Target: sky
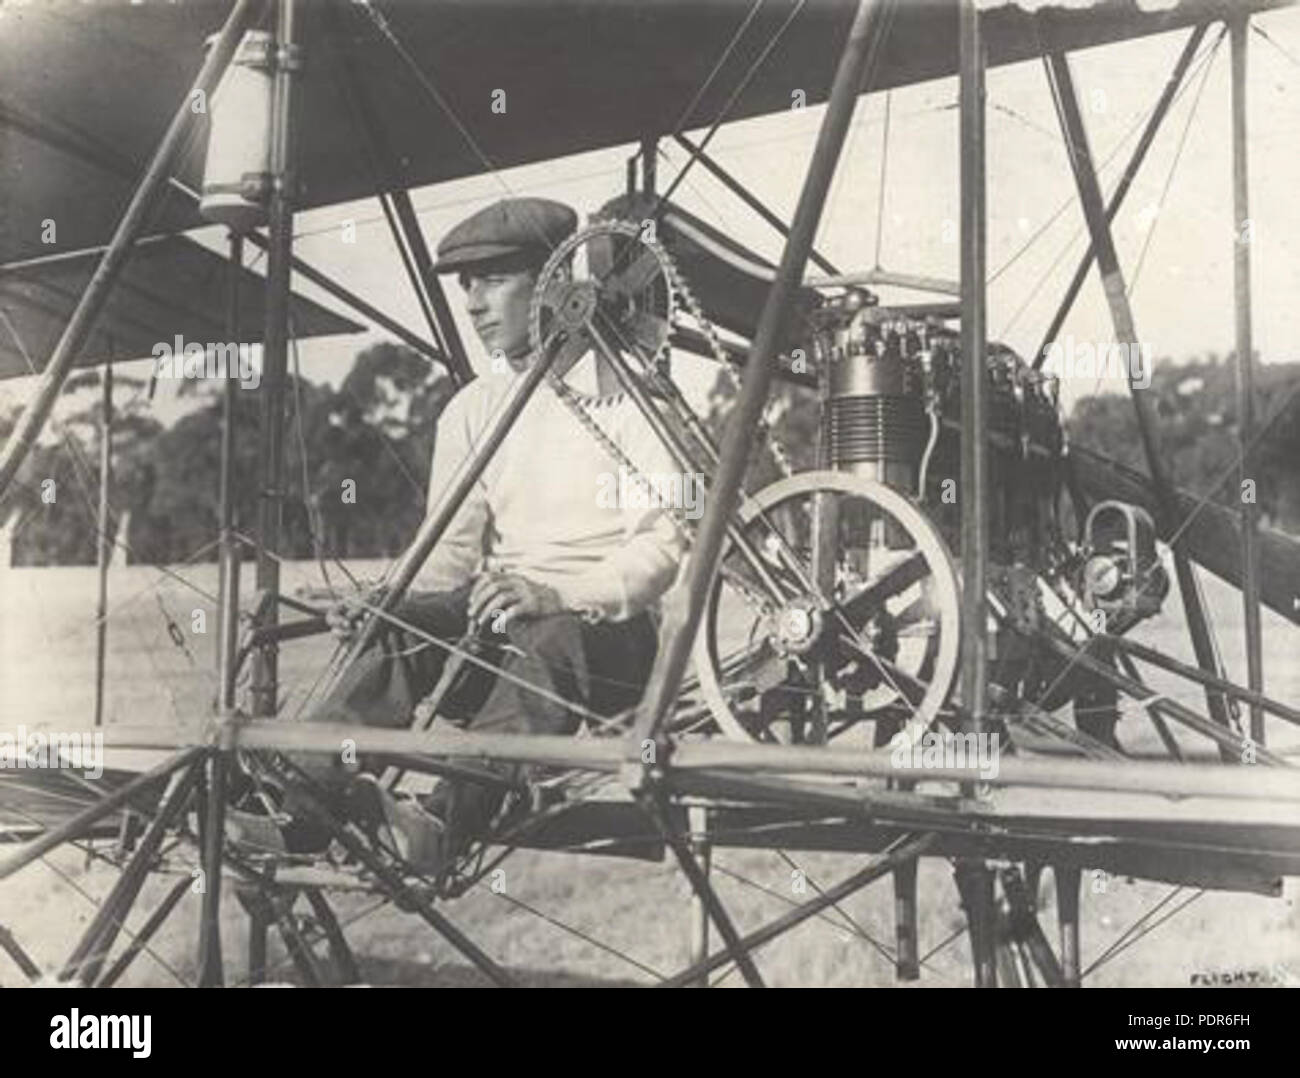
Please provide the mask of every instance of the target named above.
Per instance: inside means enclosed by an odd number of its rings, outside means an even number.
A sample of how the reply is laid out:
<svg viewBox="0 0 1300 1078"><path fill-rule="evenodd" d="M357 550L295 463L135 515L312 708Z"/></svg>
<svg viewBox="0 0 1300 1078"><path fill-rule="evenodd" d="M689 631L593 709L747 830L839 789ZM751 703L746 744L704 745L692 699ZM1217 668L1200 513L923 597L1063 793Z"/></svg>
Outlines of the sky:
<svg viewBox="0 0 1300 1078"><path fill-rule="evenodd" d="M1139 338L1154 356L1186 361L1213 351L1223 356L1234 348L1233 247L1228 40L1210 53L1220 27L1210 34L1113 227L1119 255L1133 302ZM955 77L892 91L885 142L886 94L860 98L819 229L816 248L844 270L866 269L878 263L887 269L952 279L958 278L958 125ZM990 335L1027 357L1034 352L1085 247L1083 221L1041 62L1034 61L991 70L987 77L988 298ZM1255 346L1264 363L1300 359L1300 123L1300 9L1258 15L1249 42L1248 89ZM1114 184L1187 37L1180 32L1072 54L1071 61L1092 148L1107 193ZM458 221L500 197L533 194L568 202L584 217L623 190L630 144L414 190L413 200L431 247ZM300 213L295 224L297 254L427 338L426 329L377 203L374 199ZM710 153L784 220L792 216L824 109L820 105L723 126L710 145ZM674 197L682 206L775 262L782 238L698 165ZM387 334L369 333L303 342L299 353L304 376L338 385L359 350ZM1062 332L1078 342L1110 342L1110 317L1094 271ZM1061 386L1065 404L1095 391L1124 391L1121 380L1069 379ZM710 371L686 358L677 365L694 397L713 381ZM686 155L666 138L658 168L661 186L670 181ZM153 413L166 423L192 404L172 401L171 387L160 385ZM19 379L0 387L0 404L29 398L35 380ZM475 344L457 284L446 283L466 343ZM937 297L879 288L882 303L920 301ZM224 252L224 229L196 231L198 241ZM338 303L299 278L294 287L328 306ZM344 243L344 221L355 221L355 243ZM264 272L260 255L250 246L247 262Z"/></svg>

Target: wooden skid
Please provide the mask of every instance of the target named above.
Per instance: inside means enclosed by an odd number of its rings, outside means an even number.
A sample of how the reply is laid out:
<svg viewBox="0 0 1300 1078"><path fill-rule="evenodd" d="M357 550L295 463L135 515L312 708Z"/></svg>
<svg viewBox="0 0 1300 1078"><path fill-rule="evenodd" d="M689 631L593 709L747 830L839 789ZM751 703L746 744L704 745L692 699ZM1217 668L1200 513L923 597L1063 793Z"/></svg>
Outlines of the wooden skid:
<svg viewBox="0 0 1300 1078"><path fill-rule="evenodd" d="M709 841L714 847L753 848L879 854L903 834L925 827L938 833L926 856L1067 863L1086 869L1198 887L1279 895L1282 877L1300 875L1300 825L1288 827L1209 823L1155 825L1142 820L1083 821L1063 816L1004 816L988 814L890 811L869 817L769 805L711 803ZM662 854L662 841L634 802L594 801L579 804L519 840L519 847L644 857L652 849Z"/></svg>

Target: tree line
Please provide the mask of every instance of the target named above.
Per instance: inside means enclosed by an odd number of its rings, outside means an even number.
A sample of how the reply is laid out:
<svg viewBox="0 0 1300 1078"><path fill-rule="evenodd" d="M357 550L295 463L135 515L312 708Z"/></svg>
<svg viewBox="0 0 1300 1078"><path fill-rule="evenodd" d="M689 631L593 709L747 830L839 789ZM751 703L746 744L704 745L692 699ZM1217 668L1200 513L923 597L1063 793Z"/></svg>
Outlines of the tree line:
<svg viewBox="0 0 1300 1078"><path fill-rule="evenodd" d="M284 394L284 466L281 539L276 553L285 558L384 556L398 553L422 520L437 417L455 389L449 377L418 353L402 345L381 343L361 352L338 390L289 373ZM150 417L142 384L117 378L114 385L134 390L114 405L110 476L110 532L127 564L165 564L216 559L211 545L219 525L219 489L224 382L180 382L182 392L198 397L199 405L166 428ZM102 406L98 401L63 420L54 432L57 439L38 445L26 459L10 494L0 506L0 528L11 522L13 565L91 564L95 562ZM233 520L237 532L256 534L263 465L259 436L263 392L234 391ZM68 393L99 385L100 372L91 370L69 380ZM7 437L17 421L17 409L0 417L0 438Z"/></svg>
<svg viewBox="0 0 1300 1078"><path fill-rule="evenodd" d="M443 371L404 345L383 342L361 352L338 390L290 374L285 393L283 522L278 554L285 558L395 556L411 540L422 518L438 417L455 388ZM221 383L181 383L199 405L167 428L149 415L145 384L118 378L111 451L110 528L126 563L169 564L215 558L222 421ZM70 414L29 456L0 509L0 527L10 524L14 565L66 565L95 563L102 405L97 402ZM1186 365L1157 364L1151 388L1170 471L1177 485L1230 506L1239 505L1235 362L1210 355ZM1300 406L1299 398L1285 408L1257 449L1256 496L1265 524L1300 534ZM1141 471L1146 470L1131 403L1125 395L1107 394L1079 399L1067 420L1069 438ZM234 518L236 530L255 535L263 464L258 436L263 393L235 390ZM783 386L785 398L773 430L798 468L813 467L818 417L816 394ZM1262 424L1300 381L1300 364L1258 365L1256 423ZM732 400L732 380L720 377L712 395L708 424L719 434ZM88 369L69 381L67 393L83 392L99 385L100 372ZM756 452L756 484L776 476L769 458ZM17 422L17 408L0 416L0 439L7 438Z"/></svg>

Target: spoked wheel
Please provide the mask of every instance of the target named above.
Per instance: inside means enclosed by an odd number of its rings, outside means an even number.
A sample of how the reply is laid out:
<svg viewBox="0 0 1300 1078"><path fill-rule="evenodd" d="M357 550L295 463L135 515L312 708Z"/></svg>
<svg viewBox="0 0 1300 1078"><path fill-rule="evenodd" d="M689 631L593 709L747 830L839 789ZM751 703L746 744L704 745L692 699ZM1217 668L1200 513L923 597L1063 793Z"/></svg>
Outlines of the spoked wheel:
<svg viewBox="0 0 1300 1078"><path fill-rule="evenodd" d="M960 603L956 574L944 542L923 514L908 498L877 482L843 472L814 471L782 479L746 499L706 606L694 656L701 694L722 734L739 739L824 742L875 723L874 742L880 745L901 728L918 737L936 717L952 689L958 663Z"/></svg>

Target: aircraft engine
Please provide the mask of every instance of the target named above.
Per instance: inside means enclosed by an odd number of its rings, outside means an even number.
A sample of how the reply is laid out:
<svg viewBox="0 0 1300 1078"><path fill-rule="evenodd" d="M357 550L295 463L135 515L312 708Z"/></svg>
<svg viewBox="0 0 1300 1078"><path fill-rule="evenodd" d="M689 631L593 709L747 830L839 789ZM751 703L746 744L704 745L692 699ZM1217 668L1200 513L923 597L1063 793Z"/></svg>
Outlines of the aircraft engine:
<svg viewBox="0 0 1300 1078"><path fill-rule="evenodd" d="M926 434L925 406L924 323L883 319L868 295L853 289L811 315L816 327L815 350L825 377L825 430L831 467L877 480L907 494L915 494L917 469Z"/></svg>
<svg viewBox="0 0 1300 1078"><path fill-rule="evenodd" d="M880 481L925 504L953 550L960 550L961 333L939 321L914 318L875 304L875 297L863 290L850 290L811 313L814 350L822 375L824 435L831 467ZM1063 484L1064 433L1059 415L1056 378L1034 370L1009 349L991 342L987 350L991 503L990 534L994 562L1043 565L1049 549L1061 550L1062 541L1055 505Z"/></svg>

